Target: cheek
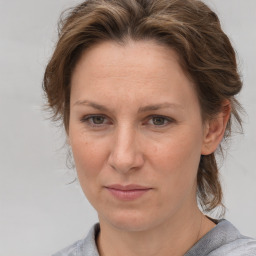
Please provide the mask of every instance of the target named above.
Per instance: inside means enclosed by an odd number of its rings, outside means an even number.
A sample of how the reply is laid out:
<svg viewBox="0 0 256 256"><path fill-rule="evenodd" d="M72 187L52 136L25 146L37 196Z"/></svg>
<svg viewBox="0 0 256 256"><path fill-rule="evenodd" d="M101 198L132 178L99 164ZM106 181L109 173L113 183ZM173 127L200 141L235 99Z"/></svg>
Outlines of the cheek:
<svg viewBox="0 0 256 256"><path fill-rule="evenodd" d="M107 154L107 149L105 146L106 144L100 139L100 143L94 140L85 134L76 133L76 135L72 137L71 141L71 145L76 167L77 173L81 186L83 189L89 186L93 187L93 183L97 183L97 179L100 172L103 168L106 162Z"/></svg>
<svg viewBox="0 0 256 256"><path fill-rule="evenodd" d="M177 150L177 151L166 154L160 159L162 164L162 170L158 170L159 172L158 178L160 182L159 183L159 191L161 199L157 203L159 209L164 209L168 213L174 213L184 205L194 205L196 201L196 186L197 174L198 162L200 157L196 156L191 157L191 152L184 150Z"/></svg>
<svg viewBox="0 0 256 256"><path fill-rule="evenodd" d="M173 191L185 191L192 188L195 184L199 161L200 161L201 150L201 146L200 142L202 139L200 133L200 128L198 133L193 133L188 129L184 129L184 132L180 132L175 134L163 143L159 143L155 146L154 155L150 156L152 162L150 163L153 165L157 175L159 176L168 191L170 189Z"/></svg>
<svg viewBox="0 0 256 256"><path fill-rule="evenodd" d="M171 168L172 166L174 170L180 167L188 165L194 162L197 164L199 158L201 154L201 144L202 139L200 131L198 132L193 132L189 131L189 128L184 129L184 131L180 132L173 133L172 135L168 136L160 143L156 143L154 150L152 150L159 160L159 162L169 166ZM189 168L189 169L193 169L194 165Z"/></svg>

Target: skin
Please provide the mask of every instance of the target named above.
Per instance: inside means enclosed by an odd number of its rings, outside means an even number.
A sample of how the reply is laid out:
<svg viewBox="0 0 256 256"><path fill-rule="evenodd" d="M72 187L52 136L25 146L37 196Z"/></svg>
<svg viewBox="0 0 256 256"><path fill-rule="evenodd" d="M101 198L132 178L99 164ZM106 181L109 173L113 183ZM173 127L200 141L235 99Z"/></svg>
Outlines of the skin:
<svg viewBox="0 0 256 256"><path fill-rule="evenodd" d="M220 113L215 119L203 122L201 117L199 104L193 83L184 73L179 64L178 57L174 51L150 41L133 42L129 40L124 47L110 41L99 44L84 52L73 73L71 83L71 99L69 130L68 137L73 153L79 180L85 195L98 213L101 230L97 243L100 254L109 256L122 255L128 256L133 255L183 255L200 238L216 225L200 213L196 202L196 177L201 154L207 155L215 150L222 139L229 113ZM106 187L112 184L137 184L151 189L135 200L126 201L115 198Z"/></svg>

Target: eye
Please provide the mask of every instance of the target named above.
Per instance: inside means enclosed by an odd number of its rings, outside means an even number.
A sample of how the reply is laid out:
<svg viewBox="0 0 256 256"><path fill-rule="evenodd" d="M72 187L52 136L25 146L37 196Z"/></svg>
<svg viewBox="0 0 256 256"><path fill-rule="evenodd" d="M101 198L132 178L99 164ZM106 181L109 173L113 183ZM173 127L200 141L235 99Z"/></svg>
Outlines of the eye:
<svg viewBox="0 0 256 256"><path fill-rule="evenodd" d="M104 116L100 115L88 115L90 116L86 116L81 119L82 124L83 123L86 123L91 126L94 127L100 127L108 123L108 119Z"/></svg>
<svg viewBox="0 0 256 256"><path fill-rule="evenodd" d="M166 124L167 120L165 118L161 117L153 117L152 119L152 123L155 125L162 125Z"/></svg>
<svg viewBox="0 0 256 256"><path fill-rule="evenodd" d="M103 116L94 116L89 118L93 124L100 125L98 124L103 124L105 119Z"/></svg>
<svg viewBox="0 0 256 256"><path fill-rule="evenodd" d="M148 122L150 125L157 126L165 126L169 124L174 122L175 121L171 118L163 116L151 116L151 117Z"/></svg>

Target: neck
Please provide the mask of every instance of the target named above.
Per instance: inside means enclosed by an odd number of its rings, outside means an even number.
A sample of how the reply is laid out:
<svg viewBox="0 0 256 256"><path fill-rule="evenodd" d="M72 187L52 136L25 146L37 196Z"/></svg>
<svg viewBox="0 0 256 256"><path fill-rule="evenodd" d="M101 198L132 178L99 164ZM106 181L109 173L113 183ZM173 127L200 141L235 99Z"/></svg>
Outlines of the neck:
<svg viewBox="0 0 256 256"><path fill-rule="evenodd" d="M116 228L106 222L100 218L101 231L98 238L97 243L100 255L103 256L115 256L120 255L133 256L137 255L144 256L179 256L183 255L203 236L216 225L212 222L201 213L198 208L193 212L186 212L182 219L180 217L180 213L178 218L173 217L172 220L166 222L159 225L143 231L129 231Z"/></svg>

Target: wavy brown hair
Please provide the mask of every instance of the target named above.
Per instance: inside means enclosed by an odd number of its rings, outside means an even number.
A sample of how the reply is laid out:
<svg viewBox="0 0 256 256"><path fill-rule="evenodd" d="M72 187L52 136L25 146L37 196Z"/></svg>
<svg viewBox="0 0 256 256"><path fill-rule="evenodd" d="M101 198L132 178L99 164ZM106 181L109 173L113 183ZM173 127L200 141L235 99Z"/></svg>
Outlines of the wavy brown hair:
<svg viewBox="0 0 256 256"><path fill-rule="evenodd" d="M231 136L231 122L235 121L241 126L241 119L239 115L240 105L234 96L241 90L242 84L237 68L236 55L228 37L222 30L218 17L206 4L198 0L88 0L63 14L59 23L59 38L54 52L48 64L44 75L43 88L47 97L48 105L52 111L52 117L54 121L61 120L68 134L70 107L70 83L73 70L83 51L103 41L111 40L123 45L130 39L135 41L150 40L174 49L179 56L180 64L185 72L194 82L201 108L202 120L212 118L222 110L223 102L229 100L231 108L231 115L227 125L224 137L224 141ZM210 211L222 204L222 191L219 179L219 173L215 156L216 152L209 155L202 156L198 167L197 184L197 196L204 211Z"/></svg>

